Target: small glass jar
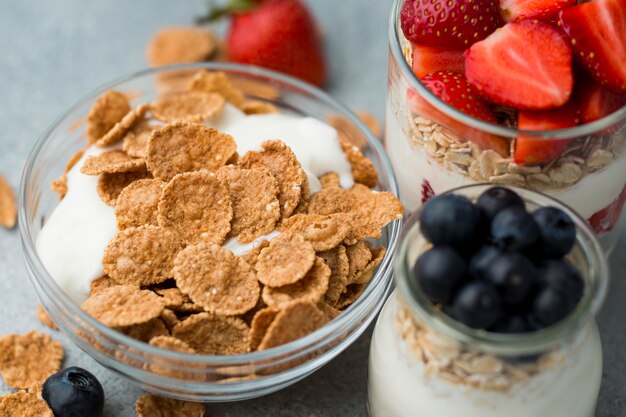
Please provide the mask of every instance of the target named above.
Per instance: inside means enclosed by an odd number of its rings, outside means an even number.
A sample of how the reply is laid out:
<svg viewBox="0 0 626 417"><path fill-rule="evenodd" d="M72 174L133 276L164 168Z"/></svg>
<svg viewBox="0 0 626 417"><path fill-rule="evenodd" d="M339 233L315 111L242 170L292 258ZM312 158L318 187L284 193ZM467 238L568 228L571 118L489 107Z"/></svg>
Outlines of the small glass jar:
<svg viewBox="0 0 626 417"><path fill-rule="evenodd" d="M404 0L395 0L390 19L389 39L390 49L386 118L385 145L395 170L405 207L410 210L417 208L429 197L459 186L488 182L522 186L549 194L575 209L599 235L604 249L610 252L619 239L618 225L626 196L626 107L598 121L569 129L546 131L522 131L513 127L507 112L501 112L504 125L491 124L472 117L446 104L426 88L412 70L413 55L411 43L405 38L400 27L400 9ZM545 163L516 163L514 152L521 138L531 147L541 147L546 140L559 156Z"/></svg>
<svg viewBox="0 0 626 417"><path fill-rule="evenodd" d="M538 331L520 334L499 334L468 328L439 311L416 286L411 277L412 266L428 244L419 229L419 215L413 215L405 225L395 263L395 277L397 290L387 302L377 322L371 344L369 370L368 404L371 417L457 417L519 417L538 416L561 417L594 417L602 373L602 353L599 335L594 318L603 301L607 289L608 269L600 244L586 223L570 209L548 196L524 189L511 187L524 199L530 211L545 205L558 207L572 217L577 226L577 243L568 258L580 270L585 282L585 292L576 309L566 318L552 326ZM474 199L491 185L484 184L457 188L453 192Z"/></svg>

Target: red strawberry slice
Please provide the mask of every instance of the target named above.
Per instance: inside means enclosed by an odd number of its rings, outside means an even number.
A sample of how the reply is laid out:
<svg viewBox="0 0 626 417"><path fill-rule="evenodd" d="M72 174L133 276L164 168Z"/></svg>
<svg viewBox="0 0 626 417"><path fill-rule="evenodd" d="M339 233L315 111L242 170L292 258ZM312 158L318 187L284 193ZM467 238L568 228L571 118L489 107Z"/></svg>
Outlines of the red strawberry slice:
<svg viewBox="0 0 626 417"><path fill-rule="evenodd" d="M617 225L625 203L626 201L626 185L625 185L620 195L608 206L592 215L588 220L588 222L594 231L598 234L609 232Z"/></svg>
<svg viewBox="0 0 626 417"><path fill-rule="evenodd" d="M583 123L589 123L603 118L626 106L626 98L609 92L592 79L587 79L583 80L577 80L577 90L576 94L580 108L581 114L581 119Z"/></svg>
<svg viewBox="0 0 626 417"><path fill-rule="evenodd" d="M576 4L576 0L500 0L500 6L502 15L507 22L516 21L520 21L526 19L536 19L545 21L549 21L561 10Z"/></svg>
<svg viewBox="0 0 626 417"><path fill-rule="evenodd" d="M426 203L426 202L434 196L435 196L435 192L430 183L428 180L423 180L421 187L421 190L422 204Z"/></svg>
<svg viewBox="0 0 626 417"><path fill-rule="evenodd" d="M545 131L563 129L576 126L580 123L579 112L577 102L572 101L565 105L556 109L551 110L530 112L526 111L519 112L518 119L518 129L530 131ZM514 161L518 164L527 164L531 165L540 164L546 164L559 157L567 147L571 141L570 139L544 139L535 136L520 134L516 141L514 155Z"/></svg>
<svg viewBox="0 0 626 417"><path fill-rule="evenodd" d="M422 77L422 83L432 92L438 97L448 104L465 113L482 120L492 123L497 123L497 119L487 102L482 99L470 86L463 74L450 71L438 71Z"/></svg>
<svg viewBox="0 0 626 417"><path fill-rule="evenodd" d="M445 70L463 73L465 60L463 52L458 50L446 48L438 48L414 44L412 46L412 70L419 79L433 72Z"/></svg>
<svg viewBox="0 0 626 417"><path fill-rule="evenodd" d="M526 20L518 23L510 23L499 29L483 41L476 43L466 52L465 73L470 84L482 95L492 102L522 110L540 110L558 107L568 101L573 89L572 53L563 35L546 23Z"/></svg>
<svg viewBox="0 0 626 417"><path fill-rule="evenodd" d="M465 49L472 44L485 38L501 25L501 19L498 7L498 0L405 0L400 11L400 19L401 27L406 38L415 43L437 47L460 49Z"/></svg>
<svg viewBox="0 0 626 417"><path fill-rule="evenodd" d="M449 71L438 71L422 78L423 84L444 102L469 115L491 123L497 123L497 118L486 102L470 87L462 74ZM472 128L464 123L458 121L438 110L423 98L416 91L408 90L408 104L415 113L432 120L450 129L463 138L473 142L484 149L492 149L502 155L507 157L509 149L509 144L507 140Z"/></svg>
<svg viewBox="0 0 626 417"><path fill-rule="evenodd" d="M626 95L626 0L596 0L561 11L559 15L559 24L570 40L576 56L590 74L606 88L617 94Z"/></svg>

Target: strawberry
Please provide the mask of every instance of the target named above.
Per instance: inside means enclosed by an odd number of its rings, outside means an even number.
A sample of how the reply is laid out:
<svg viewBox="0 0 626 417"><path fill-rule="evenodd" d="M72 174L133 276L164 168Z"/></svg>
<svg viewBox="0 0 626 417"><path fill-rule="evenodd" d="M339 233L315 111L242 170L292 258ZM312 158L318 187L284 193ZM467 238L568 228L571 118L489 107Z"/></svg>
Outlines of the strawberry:
<svg viewBox="0 0 626 417"><path fill-rule="evenodd" d="M232 21L226 36L226 44L230 62L256 65L285 73L322 87L326 78L326 65L317 31L312 15L301 0L230 0L230 5L224 9L213 11L207 18L203 18L199 21L209 21L227 14L232 14Z"/></svg>
<svg viewBox="0 0 626 417"><path fill-rule="evenodd" d="M561 11L559 15L559 25L569 38L578 60L599 83L609 90L617 94L626 95L626 0L596 0Z"/></svg>
<svg viewBox="0 0 626 417"><path fill-rule="evenodd" d="M518 115L518 129L528 131L546 131L564 129L576 126L580 123L580 119L578 105L577 101L572 100L561 108L541 111L520 111ZM540 137L533 136L520 133L516 141L514 155L514 161L519 164L547 164L560 156L570 143L571 139L544 139Z"/></svg>
<svg viewBox="0 0 626 417"><path fill-rule="evenodd" d="M406 38L415 43L436 47L459 49L465 49L472 44L485 38L501 25L501 19L498 8L498 0L405 0L400 11L400 24Z"/></svg>
<svg viewBox="0 0 626 417"><path fill-rule="evenodd" d="M419 78L421 78L433 72L446 70L464 73L464 63L465 59L462 51L445 48L438 48L413 44L412 47L412 68L415 75Z"/></svg>
<svg viewBox="0 0 626 417"><path fill-rule="evenodd" d="M489 101L521 110L539 110L557 107L567 102L572 92L573 85L572 56L571 50L562 34L548 24L537 21L526 20L518 23L509 23L495 32L483 41L476 43L466 52L465 73L471 86Z"/></svg>
<svg viewBox="0 0 626 417"><path fill-rule="evenodd" d="M497 118L489 106L469 85L462 74L449 71L438 71L422 78L422 83L436 96L444 102L462 112L474 117L490 123L497 123ZM466 124L445 114L433 106L415 91L409 89L408 94L409 107L417 114L433 120L450 129L462 137L471 141L483 148L492 149L504 156L508 155L509 145L505 139L485 133L470 127Z"/></svg>
<svg viewBox="0 0 626 417"><path fill-rule="evenodd" d="M436 195L436 194L428 180L423 180L421 187L421 195L422 199L421 200L422 204L426 203L429 200Z"/></svg>
<svg viewBox="0 0 626 417"><path fill-rule="evenodd" d="M620 194L610 205L592 215L588 220L588 222L594 231L599 234L611 231L617 224L626 201L626 184Z"/></svg>
<svg viewBox="0 0 626 417"><path fill-rule="evenodd" d="M500 7L502 15L505 21L509 22L514 21L520 21L526 19L536 19L544 21L549 21L561 10L576 4L576 0L500 0Z"/></svg>
<svg viewBox="0 0 626 417"><path fill-rule="evenodd" d="M581 113L581 119L583 123L589 123L603 118L626 106L626 98L609 92L592 79L586 79L582 80L577 80L576 92Z"/></svg>

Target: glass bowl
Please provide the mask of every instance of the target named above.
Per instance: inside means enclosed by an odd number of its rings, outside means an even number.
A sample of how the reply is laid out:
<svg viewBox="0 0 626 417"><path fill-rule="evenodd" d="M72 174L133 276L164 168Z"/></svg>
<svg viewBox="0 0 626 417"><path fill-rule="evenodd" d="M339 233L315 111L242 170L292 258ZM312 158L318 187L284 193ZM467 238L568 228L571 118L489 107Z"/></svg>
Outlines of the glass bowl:
<svg viewBox="0 0 626 417"><path fill-rule="evenodd" d="M186 400L210 402L240 400L269 394L288 386L307 376L333 359L361 335L382 307L391 286L392 258L401 226L401 219L385 227L382 238L374 242L388 247L387 254L361 297L334 320L311 334L294 342L267 350L231 356L191 355L164 350L133 339L104 325L86 314L66 294L49 275L37 253L35 243L42 226L58 203L57 195L48 187L52 180L62 174L67 160L86 145L83 121L99 94L112 88L133 94L134 104L153 100L165 80L199 69L224 71L249 93L248 98L266 101L280 108L282 112L311 116L323 120L333 117L343 120L338 130L349 138L366 142L364 153L373 161L379 173L379 188L399 194L392 167L380 142L354 114L320 90L287 76L253 67L226 64L202 63L145 70L119 79L96 90L74 105L45 131L32 149L25 166L20 189L19 225L25 259L30 278L42 305L63 332L83 350L101 364L153 394Z"/></svg>
<svg viewBox="0 0 626 417"><path fill-rule="evenodd" d="M409 210L417 209L429 196L457 187L487 182L525 187L551 195L571 207L587 220L599 237L604 249L610 252L615 246L619 237L619 220L624 218L623 206L626 199L626 106L601 120L567 129L544 131L524 131L513 128L510 111L499 109L498 113L503 121L503 125L492 124L470 116L447 104L427 89L413 71L411 63L416 54L418 63L420 48L414 48L404 36L400 24L400 9L405 0L395 0L389 20L389 46L390 50L387 99L385 146L394 166L405 206ZM515 153L522 143L526 152Z"/></svg>

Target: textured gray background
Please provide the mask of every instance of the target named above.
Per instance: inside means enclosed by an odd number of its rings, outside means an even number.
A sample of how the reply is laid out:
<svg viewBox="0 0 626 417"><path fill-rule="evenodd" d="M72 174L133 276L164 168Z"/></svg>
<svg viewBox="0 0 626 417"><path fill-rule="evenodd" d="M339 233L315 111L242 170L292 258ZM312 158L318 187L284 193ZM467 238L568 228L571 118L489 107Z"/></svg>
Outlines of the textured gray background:
<svg viewBox="0 0 626 417"><path fill-rule="evenodd" d="M26 156L37 137L56 117L86 93L106 81L145 67L144 47L154 30L165 25L187 24L205 9L204 0L171 1L78 0L54 1L22 0L18 1L0 0L0 170L16 188ZM382 118L384 108L387 62L386 29L391 0L315 0L309 2L323 27L332 75L328 89L339 100L351 107L368 109ZM309 378L279 393L258 400L209 406L209 415L218 417L269 416L342 416L349 417L366 416L364 403L367 373L369 332L333 362ZM608 302L599 320L605 352L604 379L597 417L622 417L626 415L626 302L625 257L626 243L623 238L612 261L613 280ZM18 232L0 230L0 335L34 329L51 332L38 323L35 316L37 302L23 265ZM67 353L65 366L80 365L96 373L103 383L107 397L106 413L108 417L133 415L133 405L140 391L101 367L71 344L58 332L53 336L63 342ZM7 388L0 383L0 392L5 393Z"/></svg>

